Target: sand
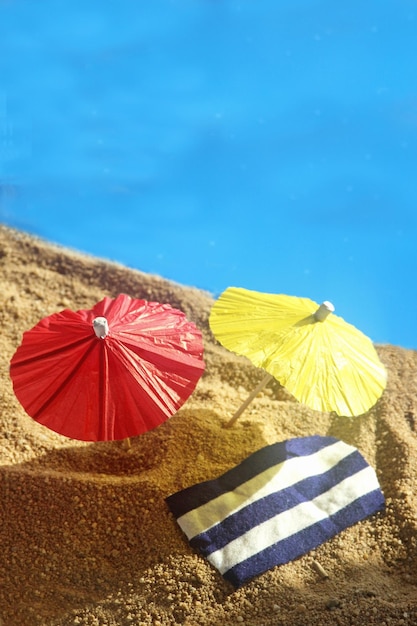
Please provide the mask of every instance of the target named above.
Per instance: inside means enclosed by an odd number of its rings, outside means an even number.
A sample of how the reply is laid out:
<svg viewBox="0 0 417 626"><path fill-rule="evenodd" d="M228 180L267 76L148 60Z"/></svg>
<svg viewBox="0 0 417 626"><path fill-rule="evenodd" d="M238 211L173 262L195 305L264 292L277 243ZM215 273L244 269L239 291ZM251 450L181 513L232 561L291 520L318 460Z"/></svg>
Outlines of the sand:
<svg viewBox="0 0 417 626"><path fill-rule="evenodd" d="M0 623L4 626L211 625L284 626L417 624L417 498L415 491L417 472L417 352L388 345L375 346L388 371L388 387L374 408L359 418L342 418L312 411L298 403L276 382L257 397L232 430L223 426L263 375L244 358L229 353L212 339L207 320L213 300L210 294L50 244L21 232L0 226L0 262L2 266L0 360L1 371L0 472L1 487L0 510ZM206 371L192 396L175 416L153 431L134 439L128 452L120 442L85 443L68 439L53 432L28 417L14 396L9 376L9 362L25 331L46 315L67 308L89 308L105 296L121 294L169 303L180 309L202 329L204 335ZM216 477L262 446L289 438L314 434L331 435L357 447L376 471L387 502L385 510L348 529L304 557L271 570L235 591L205 559L192 550L165 504L165 496L199 481ZM323 578L313 563L319 562L329 576Z"/></svg>

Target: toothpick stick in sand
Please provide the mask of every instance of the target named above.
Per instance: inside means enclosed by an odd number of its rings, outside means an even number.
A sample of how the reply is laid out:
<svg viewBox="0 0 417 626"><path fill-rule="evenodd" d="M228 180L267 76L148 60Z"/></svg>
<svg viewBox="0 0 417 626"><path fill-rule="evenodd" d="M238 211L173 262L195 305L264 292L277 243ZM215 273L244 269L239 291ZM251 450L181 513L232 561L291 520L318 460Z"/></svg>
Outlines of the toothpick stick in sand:
<svg viewBox="0 0 417 626"><path fill-rule="evenodd" d="M246 400L236 412L230 420L230 421L225 424L225 428L229 428L234 425L234 424L247 407L251 402L258 394L274 377L271 374L267 373L257 386L252 392Z"/></svg>
<svg viewBox="0 0 417 626"><path fill-rule="evenodd" d="M314 559L312 561L312 565L316 571L321 577L325 579L329 578L329 574L327 572L319 562Z"/></svg>
<svg viewBox="0 0 417 626"><path fill-rule="evenodd" d="M128 437L123 440L125 450L127 451L131 449L131 441L130 437Z"/></svg>

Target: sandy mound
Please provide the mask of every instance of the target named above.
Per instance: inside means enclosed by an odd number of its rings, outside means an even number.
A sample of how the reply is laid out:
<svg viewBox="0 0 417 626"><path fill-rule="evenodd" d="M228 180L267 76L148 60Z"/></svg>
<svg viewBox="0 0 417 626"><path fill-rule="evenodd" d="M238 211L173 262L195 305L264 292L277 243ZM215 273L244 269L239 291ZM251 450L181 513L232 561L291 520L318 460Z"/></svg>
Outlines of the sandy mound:
<svg viewBox="0 0 417 626"><path fill-rule="evenodd" d="M263 375L245 359L234 356L215 344L206 324L212 300L209 294L53 246L14 230L0 227L0 262L2 266L1 317L1 371L0 474L1 482L0 623L5 626L140 625L226 625L269 626L417 624L417 511L415 489L417 474L417 352L390 346L376 346L389 374L388 387L378 404L367 414L354 420L316 413L296 403L276 382L257 398L232 430L222 426ZM65 308L88 308L105 296L121 294L169 303L183 310L204 332L207 369L196 390L178 414L151 433L133 439L128 453L119 442L90 444L66 439L39 425L26 415L14 396L8 372L9 362L24 332L44 316ZM164 497L198 481L216 477L264 445L292 437L314 434L331 435L357 447L377 472L387 503L385 511L348 529L313 552L289 564L274 569L235 591L207 561L192 551L167 508ZM313 566L316 559L330 575L324 579Z"/></svg>

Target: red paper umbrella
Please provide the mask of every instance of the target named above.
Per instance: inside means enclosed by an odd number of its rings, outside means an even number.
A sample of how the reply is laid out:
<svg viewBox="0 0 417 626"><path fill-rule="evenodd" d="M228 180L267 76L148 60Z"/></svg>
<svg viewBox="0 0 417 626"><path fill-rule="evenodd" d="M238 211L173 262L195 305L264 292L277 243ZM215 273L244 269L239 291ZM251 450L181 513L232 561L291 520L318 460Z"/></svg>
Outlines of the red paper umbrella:
<svg viewBox="0 0 417 626"><path fill-rule="evenodd" d="M204 370L202 336L196 326L185 317L184 313L165 304L134 299L122 294L113 299L106 297L90 310L66 310L44 318L32 329L24 333L22 342L11 360L10 372L16 396L28 414L40 423L65 436L86 441L103 441L123 439L143 433L156 427L173 415L191 394Z"/></svg>

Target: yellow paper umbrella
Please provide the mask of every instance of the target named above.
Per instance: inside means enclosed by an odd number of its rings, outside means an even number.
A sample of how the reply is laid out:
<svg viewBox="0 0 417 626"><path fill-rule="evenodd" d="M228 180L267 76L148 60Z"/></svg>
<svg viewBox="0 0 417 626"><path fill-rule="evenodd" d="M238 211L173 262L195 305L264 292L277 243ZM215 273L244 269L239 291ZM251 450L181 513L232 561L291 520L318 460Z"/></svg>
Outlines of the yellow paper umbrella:
<svg viewBox="0 0 417 626"><path fill-rule="evenodd" d="M267 294L240 288L228 287L213 304L209 321L212 332L218 341L229 350L249 358L253 364L266 370L266 376L230 421L229 426L235 421L258 392L274 377L298 400L313 409L321 411L331 411L343 416L361 415L370 409L381 395L386 385L386 372L370 339L352 325L333 313L335 307L328 301L319 306L311 299L277 294Z"/></svg>

